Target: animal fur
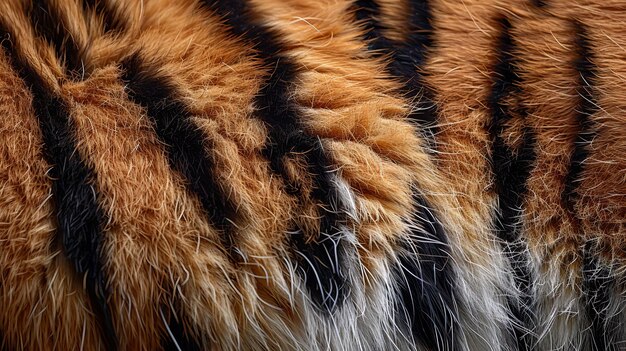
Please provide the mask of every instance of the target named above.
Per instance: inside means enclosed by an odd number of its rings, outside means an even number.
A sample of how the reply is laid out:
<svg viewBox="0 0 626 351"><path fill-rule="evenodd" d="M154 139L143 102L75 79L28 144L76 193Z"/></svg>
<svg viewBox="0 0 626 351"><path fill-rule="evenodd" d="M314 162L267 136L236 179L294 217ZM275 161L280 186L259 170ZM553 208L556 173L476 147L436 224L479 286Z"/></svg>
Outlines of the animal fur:
<svg viewBox="0 0 626 351"><path fill-rule="evenodd" d="M144 0L9 0L0 2L0 344L1 350L626 350L626 89L626 5L618 0L537 1L457 0Z"/></svg>

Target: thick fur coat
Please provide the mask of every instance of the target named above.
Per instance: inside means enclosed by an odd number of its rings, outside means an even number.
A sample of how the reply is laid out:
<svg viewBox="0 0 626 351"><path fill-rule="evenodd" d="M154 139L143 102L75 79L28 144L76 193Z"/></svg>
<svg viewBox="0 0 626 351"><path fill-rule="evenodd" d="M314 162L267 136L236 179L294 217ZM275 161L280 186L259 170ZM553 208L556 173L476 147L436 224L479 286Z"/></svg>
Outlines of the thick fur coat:
<svg viewBox="0 0 626 351"><path fill-rule="evenodd" d="M626 350L626 3L619 0L514 0L132 0L2 0L0 8L0 349L8 350Z"/></svg>

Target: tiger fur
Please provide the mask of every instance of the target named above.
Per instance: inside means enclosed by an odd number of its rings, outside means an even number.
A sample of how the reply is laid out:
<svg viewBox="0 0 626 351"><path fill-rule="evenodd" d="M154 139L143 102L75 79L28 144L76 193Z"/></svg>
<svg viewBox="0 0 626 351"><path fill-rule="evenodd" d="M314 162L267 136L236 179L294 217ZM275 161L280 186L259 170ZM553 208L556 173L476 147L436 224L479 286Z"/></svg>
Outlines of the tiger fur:
<svg viewBox="0 0 626 351"><path fill-rule="evenodd" d="M7 0L0 2L0 346L7 350L626 350L626 88L626 3L618 0L462 0L131 0Z"/></svg>

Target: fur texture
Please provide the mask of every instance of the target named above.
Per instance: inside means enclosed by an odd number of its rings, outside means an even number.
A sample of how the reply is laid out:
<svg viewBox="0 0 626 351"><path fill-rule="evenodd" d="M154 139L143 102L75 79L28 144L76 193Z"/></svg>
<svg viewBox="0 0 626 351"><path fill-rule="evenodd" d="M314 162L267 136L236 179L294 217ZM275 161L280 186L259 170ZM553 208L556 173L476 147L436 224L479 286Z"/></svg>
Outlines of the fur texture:
<svg viewBox="0 0 626 351"><path fill-rule="evenodd" d="M626 96L626 10L620 1L382 0L143 0L10 0L0 2L0 281L0 349L7 350L618 350L626 349Z"/></svg>

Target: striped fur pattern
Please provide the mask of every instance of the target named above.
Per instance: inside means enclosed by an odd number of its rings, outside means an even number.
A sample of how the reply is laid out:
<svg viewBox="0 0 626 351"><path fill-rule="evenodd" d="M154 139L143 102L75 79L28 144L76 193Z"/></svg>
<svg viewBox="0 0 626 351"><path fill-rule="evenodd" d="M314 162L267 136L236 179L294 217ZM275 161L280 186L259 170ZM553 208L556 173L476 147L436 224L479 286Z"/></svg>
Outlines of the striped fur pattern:
<svg viewBox="0 0 626 351"><path fill-rule="evenodd" d="M320 0L36 0L0 0L0 350L626 350L626 6L620 0Z"/></svg>

